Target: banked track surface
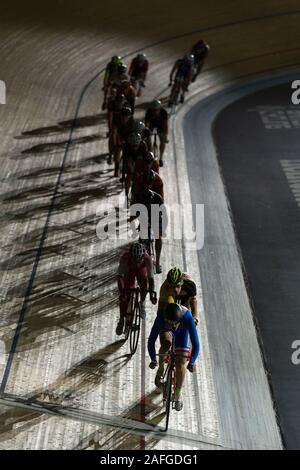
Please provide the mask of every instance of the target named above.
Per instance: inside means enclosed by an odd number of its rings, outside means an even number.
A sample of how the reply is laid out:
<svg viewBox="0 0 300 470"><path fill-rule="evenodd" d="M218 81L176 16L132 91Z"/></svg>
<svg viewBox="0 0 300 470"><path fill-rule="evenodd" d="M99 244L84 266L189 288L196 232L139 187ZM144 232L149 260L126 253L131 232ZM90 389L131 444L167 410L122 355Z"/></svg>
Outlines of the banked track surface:
<svg viewBox="0 0 300 470"><path fill-rule="evenodd" d="M97 64L99 50L105 52L108 46L97 34L91 32L84 38L76 31L68 31L73 42L67 40L64 32L64 39L67 46L62 47L61 32L44 33L41 27L31 26L12 33L2 47L8 62L11 55L11 44L26 44L26 51L34 51L34 45L38 41L52 41L52 55L47 53L48 70L43 55L43 48L39 47L39 53L34 56L36 68L29 74L28 83L32 82L36 101L35 108L29 94L25 100L23 96L13 96L6 108L0 111L5 114L6 129L2 129L5 136L3 140L3 193L2 200L4 211L2 236L5 248L5 262L2 266L2 305L4 333L3 339L7 350L11 345L16 323L28 281L36 255L45 220L45 212L49 211L49 201L53 197L57 175L61 170L57 162L62 153L53 154L68 141L70 122L62 124L58 128L44 129L44 124L56 124L58 120L55 114L59 113L63 120L65 116L72 116L72 109L75 103L72 95L77 91L78 83L85 80L91 72L91 63ZM73 269L74 251L69 258L66 253L60 254L66 248L61 242L66 239L72 243L71 234L82 234L88 226L86 222L94 222L93 216L87 221L86 215L92 215L96 205L85 206L78 211L78 203L94 195L98 181L89 174L82 178L82 155L93 155L96 163L100 162L98 129L91 136L91 131L94 127L76 127L72 144L68 148L70 153L76 154L66 166L59 190L57 204L53 206L55 217L49 224L46 240L41 253L43 260L36 272L36 278L30 293L31 299L28 309L30 321L26 320L18 345L16 358L21 357L23 364L29 361L27 369L18 364L8 384L12 390L16 387L18 394L30 394L33 390L28 387L28 375L32 365L29 351L32 344L39 343L38 339L46 340L53 348L62 329L70 335L75 334L70 325L74 326L74 319L80 318L77 331L84 329L85 317L78 306L88 302L74 293L74 289L80 292L84 289L87 279L82 275L87 267L85 262L87 252L95 250L92 243L82 246L77 239L75 244L80 265L75 274ZM186 49L186 45L191 43L193 36L181 39L179 34L178 39L170 45L166 44L149 50L149 56L153 63L152 74L145 99L153 97L152 90L161 90L161 84L166 82L167 73L177 52ZM54 353L39 370L46 371L43 384L35 383L35 376L31 376L31 385L37 395L44 392L56 400L63 401L71 392L73 384L71 376L67 392L58 379L55 390L46 390L52 374L53 363L57 365L58 358ZM89 95L82 104L80 116L93 115L90 119L79 119L82 126L99 124L100 120L94 119L92 110L95 106L95 96L99 96L99 82L91 86ZM216 74L216 64L211 72L207 69L197 86L204 87L216 86L230 76L220 65ZM77 364L83 369L91 364L80 363L86 352L82 351L77 362L76 353L73 357L75 341L66 359L67 365ZM294 65L293 55L295 51L286 47L286 55L272 67L277 68ZM12 147L13 135L18 135L24 129L41 128L23 140L18 141L19 145ZM49 299L60 304L64 301L62 312L58 307L60 318L54 316L53 320L49 321L53 312L49 311ZM19 53L24 55L24 62L14 62L15 71L21 69L26 74L29 70L30 61L25 65L24 46L19 48ZM208 39L213 45L213 39L222 29L221 25L217 28L207 28ZM57 73L59 58L65 59L67 56L70 64L64 63L65 75ZM52 230L62 224L68 225L65 230L68 234L66 238L61 236L62 231L54 236ZM55 442L55 435L47 441L30 445L55 446L61 445L59 441ZM15 441L11 439L11 446L27 445L23 432ZM39 104L45 103L46 99L50 102L46 113L42 113L44 117L38 115ZM128 50L136 50L137 42L128 40L127 45ZM247 76L247 65L252 69L254 57L249 64L243 62L243 74ZM82 58L87 49L95 55L94 63L89 56ZM68 189L73 188L77 195L74 202L74 194L65 194L65 185ZM46 78L37 76L36 70L40 70L44 66ZM81 65L79 74L76 59L70 52L74 50L78 56L77 59ZM170 46L173 56L166 60L166 50ZM171 263L173 260L169 250L164 259ZM73 171L77 172L76 177L67 178L66 174ZM69 211L69 224L65 224L65 210ZM60 198L64 198L62 205L63 215L59 214ZM47 163L42 165L39 161L44 156L48 156ZM14 383L14 375L21 371L18 383ZM31 152L20 155L18 151L31 148ZM87 335L88 341L93 342L95 336L91 333ZM82 191L82 185L91 190L87 194ZM268 51L265 56L274 58L274 53ZM42 146L34 149L33 145L42 141ZM237 21L230 24L233 29L240 23ZM76 83L71 79L76 68ZM62 259L67 260L62 271L61 267ZM7 78L7 82L13 89L14 83ZM51 75L56 77L45 86ZM101 170L105 175L107 169L104 164ZM287 20L297 15L284 15ZM81 49L75 46L80 38ZM11 60L10 70L13 75L14 69ZM96 265L97 273L100 277L101 270ZM75 208L72 213L69 209L73 203ZM83 140L75 144L77 136ZM115 38L114 43L117 47L119 38ZM76 312L72 319L70 310ZM277 19L274 15L273 20L267 19L271 23ZM115 191L112 186L107 185L111 191ZM54 266L55 276L50 272ZM85 219L85 223L80 224L80 219ZM37 315L45 312L44 318ZM103 64L107 58L103 53ZM165 69L161 68L161 63L165 63ZM111 258L107 255L106 261L110 262ZM106 278L104 282L110 282L111 278ZM93 230L87 230L88 237ZM76 281L72 283L66 281L71 279ZM32 135L39 137L38 142ZM68 138L62 141L62 135ZM93 316L96 309L91 309ZM6 152L6 148L10 148L10 152ZM115 302L114 294L111 301ZM91 35L94 41L91 45ZM100 48L95 50L98 43ZM244 26L248 22L242 21ZM47 52L51 48L46 47ZM96 407L96 401L92 405ZM73 444L62 444L66 446Z"/></svg>

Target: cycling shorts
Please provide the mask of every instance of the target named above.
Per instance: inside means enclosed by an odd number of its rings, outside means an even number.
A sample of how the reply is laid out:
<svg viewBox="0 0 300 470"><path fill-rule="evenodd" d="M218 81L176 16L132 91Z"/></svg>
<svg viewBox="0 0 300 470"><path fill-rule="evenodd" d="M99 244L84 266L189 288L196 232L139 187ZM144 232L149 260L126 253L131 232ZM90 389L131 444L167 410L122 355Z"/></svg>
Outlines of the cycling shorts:
<svg viewBox="0 0 300 470"><path fill-rule="evenodd" d="M189 353L191 349L191 347L188 329L186 328L180 328L179 326L178 330L175 331L167 329L163 329L162 331L165 332L167 331L171 338L173 335L175 338L175 350L177 351ZM162 343L162 337L160 332L160 339Z"/></svg>

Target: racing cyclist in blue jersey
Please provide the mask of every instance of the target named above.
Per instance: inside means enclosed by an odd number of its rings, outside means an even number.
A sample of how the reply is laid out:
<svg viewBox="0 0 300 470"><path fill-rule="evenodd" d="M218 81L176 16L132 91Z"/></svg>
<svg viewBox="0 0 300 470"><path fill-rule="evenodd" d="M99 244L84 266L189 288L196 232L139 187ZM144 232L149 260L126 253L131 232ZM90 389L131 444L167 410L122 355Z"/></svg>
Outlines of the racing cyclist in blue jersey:
<svg viewBox="0 0 300 470"><path fill-rule="evenodd" d="M194 72L194 57L191 53L190 55L186 55L182 58L178 59L175 63L170 74L170 81L169 86L171 86L173 81L173 77L175 73L174 84L171 93L170 101L169 102L169 106L173 106L173 101L172 96L177 88L179 88L179 93L181 90L181 95L180 102L183 103L184 101L185 92L188 91L188 87L192 80Z"/></svg>
<svg viewBox="0 0 300 470"><path fill-rule="evenodd" d="M149 367L153 370L157 365L155 343L159 335L160 337L161 346L159 352L159 367L155 379L155 384L158 388L162 388L162 380L164 373L164 365L166 356L172 344L172 336L175 336L175 350L181 354L176 357L176 380L175 403L175 409L180 412L184 406L181 397L181 391L185 376L185 364L188 356L190 359L187 367L190 372L194 372L194 365L200 350L200 344L194 320L190 311L185 307L175 303L168 303L163 312L158 314L152 327L148 341L148 350L151 360ZM189 337L192 344L192 350L190 356Z"/></svg>

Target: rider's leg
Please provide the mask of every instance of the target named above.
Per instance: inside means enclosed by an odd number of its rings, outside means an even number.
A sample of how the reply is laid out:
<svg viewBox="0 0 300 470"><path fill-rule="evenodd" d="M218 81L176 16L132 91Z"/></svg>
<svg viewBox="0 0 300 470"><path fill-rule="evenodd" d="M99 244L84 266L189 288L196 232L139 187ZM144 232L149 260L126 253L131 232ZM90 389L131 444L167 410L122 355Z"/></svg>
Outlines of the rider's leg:
<svg viewBox="0 0 300 470"><path fill-rule="evenodd" d="M121 152L121 147L118 145L116 145L114 149L114 162L115 168L114 175L115 177L119 177L120 162Z"/></svg>
<svg viewBox="0 0 300 470"><path fill-rule="evenodd" d="M182 357L181 355L176 358L176 389L175 396L179 398L181 394L181 391L184 381L186 369L186 365L187 359L185 351L181 351L181 350L176 348L176 352L179 354L183 353Z"/></svg>
<svg viewBox="0 0 300 470"><path fill-rule="evenodd" d="M121 335L123 333L124 325L124 320L126 316L127 311L129 302L130 300L130 296L126 295L125 297L119 299L119 309L120 313L119 320L117 325L116 332L117 335Z"/></svg>
<svg viewBox="0 0 300 470"><path fill-rule="evenodd" d="M157 273L161 273L160 256L161 256L162 244L162 240L161 236L155 240L155 244L156 260L156 271Z"/></svg>
<svg viewBox="0 0 300 470"><path fill-rule="evenodd" d="M160 132L162 133L159 133L160 145L159 152L160 150L160 162L163 162L163 155L165 150L166 142L166 134L164 132Z"/></svg>
<svg viewBox="0 0 300 470"><path fill-rule="evenodd" d="M190 349L189 348L189 334L187 328L184 328L176 335L175 340L175 350L178 355L176 358L176 379L175 402L175 408L178 412L182 409L183 405L181 398L181 392L184 381L186 369L186 364L188 357Z"/></svg>
<svg viewBox="0 0 300 470"><path fill-rule="evenodd" d="M145 318L146 315L145 302L147 294L148 282L147 273L143 270L140 274L139 272L138 283L139 284L141 291L141 314L142 318Z"/></svg>
<svg viewBox="0 0 300 470"><path fill-rule="evenodd" d="M162 386L162 378L164 374L164 369L165 359L168 352L172 345L172 334L168 331L162 331L160 334L160 340L161 346L159 350L159 365L157 373L155 379L155 385L159 388L163 387Z"/></svg>
<svg viewBox="0 0 300 470"><path fill-rule="evenodd" d="M128 159L126 171L125 188L125 193L127 197L132 183L133 177L134 163Z"/></svg>

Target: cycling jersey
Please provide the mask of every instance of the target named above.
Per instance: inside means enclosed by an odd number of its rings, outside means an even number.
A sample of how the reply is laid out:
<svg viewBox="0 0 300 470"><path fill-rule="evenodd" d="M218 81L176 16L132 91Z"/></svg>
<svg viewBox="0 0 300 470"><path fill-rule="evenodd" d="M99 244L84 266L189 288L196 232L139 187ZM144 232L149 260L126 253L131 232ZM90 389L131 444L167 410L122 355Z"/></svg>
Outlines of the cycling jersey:
<svg viewBox="0 0 300 470"><path fill-rule="evenodd" d="M147 73L149 67L149 63L147 59L145 59L141 64L139 60L140 59L134 58L132 61L130 68L130 72L129 70L131 76L138 78L140 74L145 73Z"/></svg>
<svg viewBox="0 0 300 470"><path fill-rule="evenodd" d="M195 60L195 64L204 60L208 54L209 50L209 47L205 44L204 46L203 44L199 46L199 45L196 44L192 49L191 52L192 55L193 53Z"/></svg>
<svg viewBox="0 0 300 470"><path fill-rule="evenodd" d="M163 199L164 198L163 187L163 182L158 173L153 170L154 174L153 180L149 181L145 181L144 172L144 171L139 172L135 170L134 187L134 192L137 193L141 192L145 187L147 187L153 191L159 194L162 198ZM153 162L157 163L157 159Z"/></svg>
<svg viewBox="0 0 300 470"><path fill-rule="evenodd" d="M151 257L146 253L143 257L139 263L136 263L132 256L129 252L125 252L122 256L120 260L118 274L124 277L124 288L130 288L134 287L135 283L135 279L138 279L140 285L142 281L146 281L150 278L153 278L153 265ZM145 282L142 282L142 285L145 285Z"/></svg>
<svg viewBox="0 0 300 470"><path fill-rule="evenodd" d="M177 72L176 73L176 77L182 77L187 78L191 72L192 68L192 64L188 61L183 59L178 59L176 63Z"/></svg>
<svg viewBox="0 0 300 470"><path fill-rule="evenodd" d="M160 111L160 113L155 113L151 108L147 110L145 117L145 123L149 123L149 127L152 132L155 129L157 129L158 133L165 132L167 131L167 127L168 115L167 111L163 108Z"/></svg>
<svg viewBox="0 0 300 470"><path fill-rule="evenodd" d="M153 191L149 191L149 196L145 197L143 193L139 193L134 195L131 206L137 204L143 205L147 208L148 216L148 223L150 227L154 230L154 229L158 228L159 233L155 233L155 238L158 238L162 236L166 229L168 221L166 211L163 210L159 212L159 227L154 226L151 219L152 216L151 211L151 205L163 206L163 201L161 196ZM137 216L133 213L133 217L139 217L139 215Z"/></svg>
<svg viewBox="0 0 300 470"><path fill-rule="evenodd" d="M139 155L143 158L147 158L148 154L148 149L147 145L143 140L138 147L137 149L133 148L127 143L124 144L123 151L123 157L125 160L130 159L134 161L136 161Z"/></svg>
<svg viewBox="0 0 300 470"><path fill-rule="evenodd" d="M199 354L200 350L200 344L197 331L195 325L191 312L183 307L182 308L186 310L176 331L171 330L168 325L165 321L163 314L157 316L152 327L148 341L148 350L150 357L153 362L157 360L156 357L156 352L155 343L159 334L166 332L175 337L175 350L189 350L189 337L192 344L192 353L190 363L194 364Z"/></svg>
<svg viewBox="0 0 300 470"><path fill-rule="evenodd" d="M169 301L169 298L172 297L174 301L181 304L190 309L190 303L189 301L191 297L195 297L197 294L197 290L195 282L191 279L187 273L184 273L184 278L180 293L177 296L172 285L170 285L166 279L161 286L160 290L159 299L159 311L163 310L166 305Z"/></svg>

